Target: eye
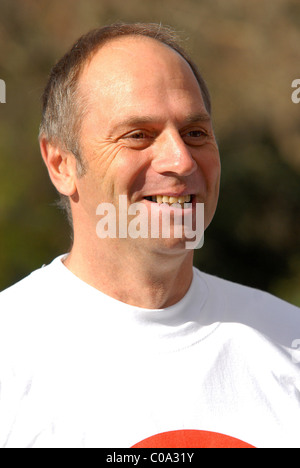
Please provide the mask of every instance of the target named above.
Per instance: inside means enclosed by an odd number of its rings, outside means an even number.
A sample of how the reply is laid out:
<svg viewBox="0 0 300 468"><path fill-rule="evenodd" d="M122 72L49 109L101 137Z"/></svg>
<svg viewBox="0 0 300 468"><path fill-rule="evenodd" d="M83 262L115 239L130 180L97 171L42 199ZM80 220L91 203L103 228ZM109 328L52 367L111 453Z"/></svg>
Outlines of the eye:
<svg viewBox="0 0 300 468"><path fill-rule="evenodd" d="M155 136L150 132L142 130L136 130L127 134L122 137L127 143L130 147L139 149L143 149L149 146L153 143Z"/></svg>
<svg viewBox="0 0 300 468"><path fill-rule="evenodd" d="M147 136L145 132L141 131L136 131L138 132L134 132L126 136L126 138L131 138L137 140L139 140L147 138Z"/></svg>
<svg viewBox="0 0 300 468"><path fill-rule="evenodd" d="M187 136L190 136L196 138L202 137L202 136L206 135L203 131L199 130L194 130L189 132L188 131Z"/></svg>
<svg viewBox="0 0 300 468"><path fill-rule="evenodd" d="M196 138L202 138L207 136L207 133L202 130L192 130L184 135L185 137Z"/></svg>
<svg viewBox="0 0 300 468"><path fill-rule="evenodd" d="M196 130L190 130L189 132L185 132L182 136L183 140L188 144L197 146L201 145L205 143L208 136L207 132L203 130L199 129L194 129Z"/></svg>

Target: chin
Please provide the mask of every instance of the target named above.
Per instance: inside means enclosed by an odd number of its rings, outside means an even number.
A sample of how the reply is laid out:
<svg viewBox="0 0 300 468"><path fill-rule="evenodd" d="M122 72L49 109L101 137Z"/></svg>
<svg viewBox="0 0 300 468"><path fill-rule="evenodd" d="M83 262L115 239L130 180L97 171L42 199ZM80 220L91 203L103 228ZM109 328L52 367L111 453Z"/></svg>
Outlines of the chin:
<svg viewBox="0 0 300 468"><path fill-rule="evenodd" d="M162 238L157 239L142 239L142 241L147 241L147 246L149 251L155 252L166 255L173 255L181 253L183 255L187 255L193 251L192 249L187 249L187 245L190 241L190 239L180 238L182 239L174 238L167 238L169 239Z"/></svg>

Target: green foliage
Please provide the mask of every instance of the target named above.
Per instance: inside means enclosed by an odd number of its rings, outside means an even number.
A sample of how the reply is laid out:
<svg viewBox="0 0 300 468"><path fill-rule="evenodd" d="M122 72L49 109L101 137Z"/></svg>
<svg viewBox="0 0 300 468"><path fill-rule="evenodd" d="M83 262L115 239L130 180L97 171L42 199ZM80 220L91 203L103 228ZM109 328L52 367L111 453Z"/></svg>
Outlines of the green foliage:
<svg viewBox="0 0 300 468"><path fill-rule="evenodd" d="M0 0L0 79L5 80L7 89L7 104L0 104L0 291L69 248L69 228L63 216L53 205L57 196L50 183L39 153L37 137L40 118L40 97L49 72L53 64L80 35L92 28L116 21L136 21L161 22L175 27L181 34L183 42L196 60L210 87L213 99L214 121L222 158L222 182L219 207L215 218L206 234L204 248L196 252L195 264L205 271L269 291L300 306L299 282L300 278L300 225L299 221L300 201L300 147L299 118L300 106L291 102L291 82L299 77L300 8L298 0L225 0L167 0L163 2L156 0L100 0Z"/></svg>

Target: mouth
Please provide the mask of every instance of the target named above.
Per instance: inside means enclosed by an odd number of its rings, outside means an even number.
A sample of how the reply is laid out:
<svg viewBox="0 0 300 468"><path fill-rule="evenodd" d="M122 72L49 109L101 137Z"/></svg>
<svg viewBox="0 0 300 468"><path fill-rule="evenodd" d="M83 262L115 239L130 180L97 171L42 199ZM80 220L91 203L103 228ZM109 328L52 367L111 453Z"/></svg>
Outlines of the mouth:
<svg viewBox="0 0 300 468"><path fill-rule="evenodd" d="M184 209L184 204L187 203L192 203L195 197L195 195L191 194L189 195L184 195L176 197L177 196L158 195L148 196L144 197L144 199L154 203L163 204L173 205L174 204L180 204Z"/></svg>

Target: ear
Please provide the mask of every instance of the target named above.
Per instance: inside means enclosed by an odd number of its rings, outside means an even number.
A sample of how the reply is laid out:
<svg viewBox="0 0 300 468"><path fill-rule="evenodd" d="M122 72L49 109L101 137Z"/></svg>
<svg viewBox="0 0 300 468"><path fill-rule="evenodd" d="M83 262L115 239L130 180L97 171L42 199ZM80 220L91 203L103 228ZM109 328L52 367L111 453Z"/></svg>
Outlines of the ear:
<svg viewBox="0 0 300 468"><path fill-rule="evenodd" d="M69 197L75 194L77 190L76 185L76 160L74 155L70 152L64 151L57 145L51 144L45 137L41 137L40 142L40 147L42 156L47 168L51 180L53 184L60 193Z"/></svg>

